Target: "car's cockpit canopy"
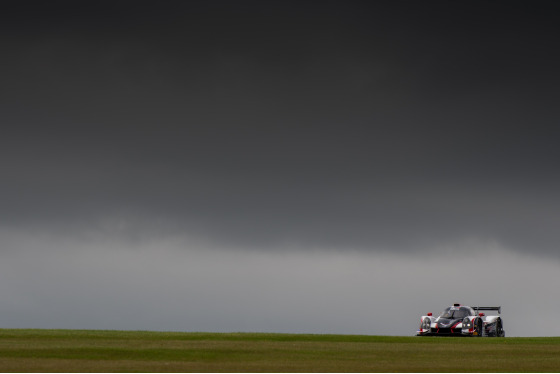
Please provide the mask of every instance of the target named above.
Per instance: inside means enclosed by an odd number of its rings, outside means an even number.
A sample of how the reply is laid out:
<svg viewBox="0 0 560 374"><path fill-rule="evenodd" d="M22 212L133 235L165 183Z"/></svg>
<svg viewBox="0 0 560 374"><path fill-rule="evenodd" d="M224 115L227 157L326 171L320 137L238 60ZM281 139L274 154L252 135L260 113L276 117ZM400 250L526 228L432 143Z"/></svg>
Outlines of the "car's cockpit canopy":
<svg viewBox="0 0 560 374"><path fill-rule="evenodd" d="M449 307L444 310L444 311L440 316L440 318L453 319L461 319L468 316L471 316L475 315L474 311L472 308L465 306L452 306L454 307Z"/></svg>

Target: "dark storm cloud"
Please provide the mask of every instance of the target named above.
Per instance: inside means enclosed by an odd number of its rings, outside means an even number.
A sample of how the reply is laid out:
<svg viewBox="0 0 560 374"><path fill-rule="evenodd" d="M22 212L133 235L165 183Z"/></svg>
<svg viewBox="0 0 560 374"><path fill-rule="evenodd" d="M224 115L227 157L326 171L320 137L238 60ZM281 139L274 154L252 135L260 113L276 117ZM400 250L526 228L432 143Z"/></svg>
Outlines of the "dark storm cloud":
<svg viewBox="0 0 560 374"><path fill-rule="evenodd" d="M162 4L129 2L94 3L52 2L46 4L22 3L2 12L1 103L3 130L0 153L2 171L1 225L8 227L91 227L108 218L130 220L132 231L178 232L204 238L218 245L265 248L285 245L411 251L471 240L492 240L517 250L557 256L559 208L557 165L559 61L555 46L558 31L551 3L488 2L461 4L442 2L413 3L399 2L170 2Z"/></svg>

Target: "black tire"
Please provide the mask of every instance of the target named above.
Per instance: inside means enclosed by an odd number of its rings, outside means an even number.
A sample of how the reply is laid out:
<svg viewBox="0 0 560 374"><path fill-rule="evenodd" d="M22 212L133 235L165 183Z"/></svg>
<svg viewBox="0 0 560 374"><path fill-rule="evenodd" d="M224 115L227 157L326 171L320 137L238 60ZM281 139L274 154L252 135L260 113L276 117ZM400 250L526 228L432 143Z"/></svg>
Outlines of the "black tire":
<svg viewBox="0 0 560 374"><path fill-rule="evenodd" d="M495 336L498 337L504 337L505 335L503 328L503 326L500 318L499 317L496 321L495 332Z"/></svg>
<svg viewBox="0 0 560 374"><path fill-rule="evenodd" d="M481 337L482 337L483 333L483 325L482 320L481 318L477 318L474 322L474 330L477 334L474 336Z"/></svg>

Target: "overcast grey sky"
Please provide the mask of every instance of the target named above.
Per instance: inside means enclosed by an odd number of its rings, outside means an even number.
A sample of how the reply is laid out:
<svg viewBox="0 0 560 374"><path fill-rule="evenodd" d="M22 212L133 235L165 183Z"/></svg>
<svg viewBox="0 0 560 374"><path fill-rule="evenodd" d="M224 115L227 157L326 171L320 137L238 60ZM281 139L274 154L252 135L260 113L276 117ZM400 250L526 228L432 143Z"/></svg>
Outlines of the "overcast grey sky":
<svg viewBox="0 0 560 374"><path fill-rule="evenodd" d="M0 171L0 327L91 328L201 331L258 331L413 335L422 313L437 313L450 303L502 305L507 335L559 335L557 286L560 282L560 192L558 135L560 87L557 10L554 2L341 1L39 2L3 3L0 13ZM527 314L537 311L541 317L527 325Z"/></svg>

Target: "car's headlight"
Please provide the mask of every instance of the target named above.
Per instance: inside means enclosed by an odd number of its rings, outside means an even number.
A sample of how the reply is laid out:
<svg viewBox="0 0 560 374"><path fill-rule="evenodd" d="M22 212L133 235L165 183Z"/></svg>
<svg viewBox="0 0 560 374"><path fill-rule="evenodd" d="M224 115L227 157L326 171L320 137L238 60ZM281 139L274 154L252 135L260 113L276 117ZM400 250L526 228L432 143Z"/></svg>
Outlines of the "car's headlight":
<svg viewBox="0 0 560 374"><path fill-rule="evenodd" d="M430 328L431 322L432 321L428 318L424 318L423 322L422 323L422 329L426 329L426 330Z"/></svg>
<svg viewBox="0 0 560 374"><path fill-rule="evenodd" d="M463 320L462 325L463 328L469 328L469 330L472 326L470 319L467 317L466 316Z"/></svg>

